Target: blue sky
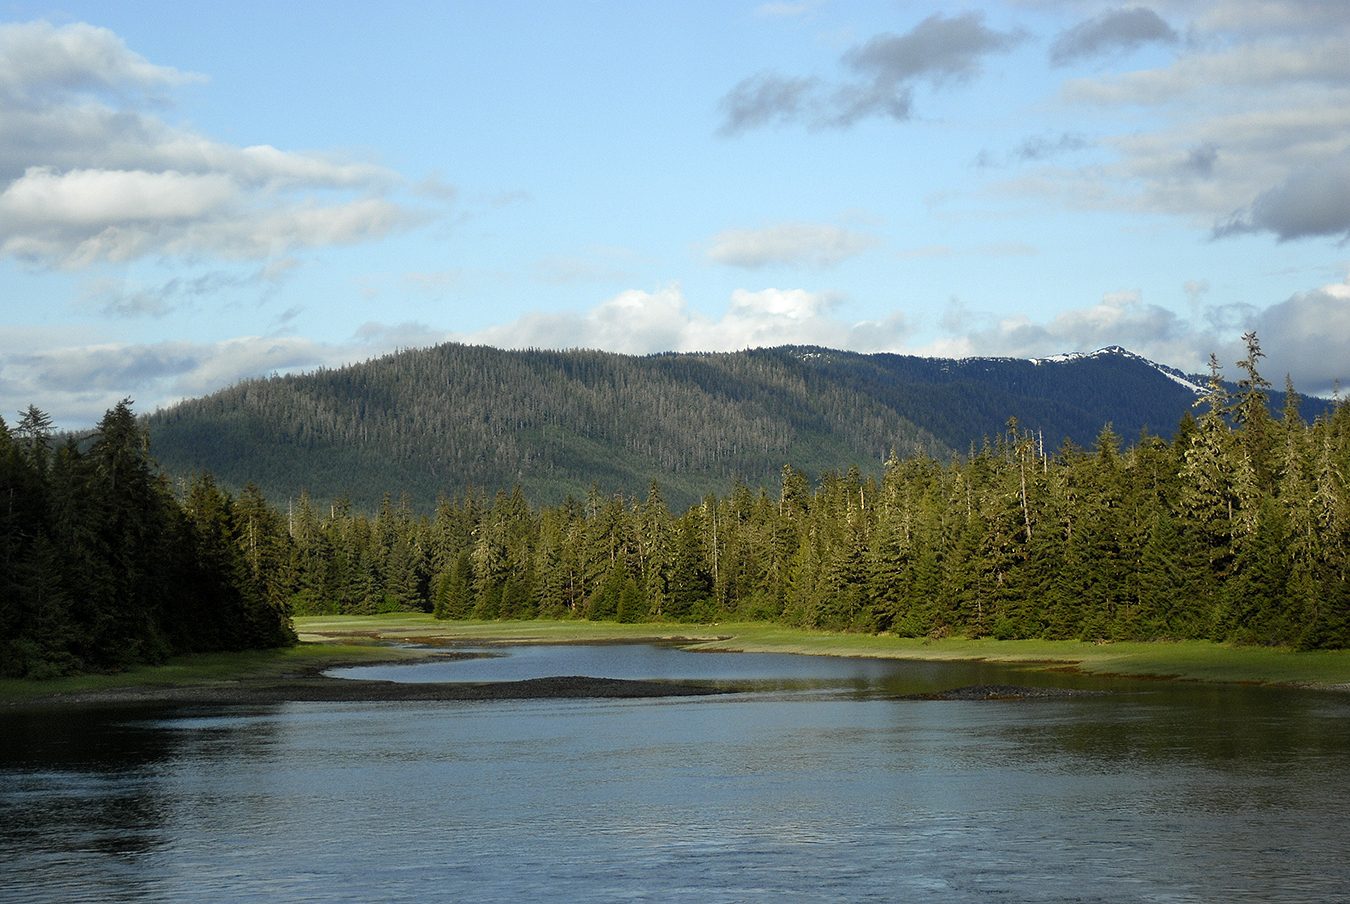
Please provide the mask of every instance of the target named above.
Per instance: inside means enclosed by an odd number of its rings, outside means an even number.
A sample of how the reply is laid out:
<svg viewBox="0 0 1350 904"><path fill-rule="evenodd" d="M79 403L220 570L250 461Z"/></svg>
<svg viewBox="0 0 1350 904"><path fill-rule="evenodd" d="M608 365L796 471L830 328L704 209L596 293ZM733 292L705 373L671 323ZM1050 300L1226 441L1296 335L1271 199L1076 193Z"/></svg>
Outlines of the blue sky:
<svg viewBox="0 0 1350 904"><path fill-rule="evenodd" d="M855 3L771 3L406 5L238 3L217 10L188 4L4 4L0 51L0 412L11 425L31 402L65 428L87 427L124 396L144 412L254 376L335 366L404 348L454 341L509 347L588 347L629 353L735 349L793 343L938 356L1045 356L1118 344L1172 366L1200 372L1212 351L1232 375L1245 330L1259 332L1270 382L1328 396L1350 370L1350 5L1336 0L1172 0L1137 6L1089 2Z"/></svg>

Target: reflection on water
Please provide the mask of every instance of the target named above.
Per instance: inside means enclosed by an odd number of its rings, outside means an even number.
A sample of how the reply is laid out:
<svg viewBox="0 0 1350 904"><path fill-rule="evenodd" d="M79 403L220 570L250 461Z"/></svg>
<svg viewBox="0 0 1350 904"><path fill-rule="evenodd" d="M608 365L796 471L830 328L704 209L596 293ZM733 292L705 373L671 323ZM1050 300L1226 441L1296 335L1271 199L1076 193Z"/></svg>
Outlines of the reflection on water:
<svg viewBox="0 0 1350 904"><path fill-rule="evenodd" d="M1345 856L1350 798L1350 701L1338 694L1120 681L1111 697L991 702L921 702L890 699L894 687L928 690L971 683L969 666L791 658L777 676L732 656L683 654L702 661L700 676L665 673L640 676L787 682L761 691L717 698L287 705L275 707L69 710L0 714L0 899L8 901L617 901L1271 901L1345 901L1350 875ZM569 648L543 664L549 674L597 674L570 656L649 655L623 647ZM1031 674L982 665L978 683L1030 684Z"/></svg>

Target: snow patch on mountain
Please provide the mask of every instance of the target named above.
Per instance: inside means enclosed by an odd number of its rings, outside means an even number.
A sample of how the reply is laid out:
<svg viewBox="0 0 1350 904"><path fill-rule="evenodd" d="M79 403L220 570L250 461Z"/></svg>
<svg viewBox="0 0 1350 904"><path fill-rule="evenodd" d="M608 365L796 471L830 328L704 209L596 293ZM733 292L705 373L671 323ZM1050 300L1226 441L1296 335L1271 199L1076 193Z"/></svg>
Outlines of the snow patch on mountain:
<svg viewBox="0 0 1350 904"><path fill-rule="evenodd" d="M1154 369L1169 379L1198 395L1202 395L1205 390L1204 386L1178 369L1160 364L1119 346L1108 346L1089 353L1072 352L1041 358L1030 358L1031 362L1037 365L1063 363L1075 360L1113 356L1136 360Z"/></svg>

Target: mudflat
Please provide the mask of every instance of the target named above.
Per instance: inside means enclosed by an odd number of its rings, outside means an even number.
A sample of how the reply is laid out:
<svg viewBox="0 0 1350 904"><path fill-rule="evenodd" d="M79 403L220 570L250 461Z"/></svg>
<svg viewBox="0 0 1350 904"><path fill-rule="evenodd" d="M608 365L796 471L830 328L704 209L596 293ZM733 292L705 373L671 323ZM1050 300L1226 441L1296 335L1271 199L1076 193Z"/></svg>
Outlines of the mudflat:
<svg viewBox="0 0 1350 904"><path fill-rule="evenodd" d="M725 694L733 691L705 685L578 676L543 677L514 681L475 683L409 683L333 678L313 673L293 678L175 686L142 686L113 688L58 694L9 703L13 706L100 705L131 703L271 704L291 702L385 702L453 700L493 700L571 698L645 698Z"/></svg>

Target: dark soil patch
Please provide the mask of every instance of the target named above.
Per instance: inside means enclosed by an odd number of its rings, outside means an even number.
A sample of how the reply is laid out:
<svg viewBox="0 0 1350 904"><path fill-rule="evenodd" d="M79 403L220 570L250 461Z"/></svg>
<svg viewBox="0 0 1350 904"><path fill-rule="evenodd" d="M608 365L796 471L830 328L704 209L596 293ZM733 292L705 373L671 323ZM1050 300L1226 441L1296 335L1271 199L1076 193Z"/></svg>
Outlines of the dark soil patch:
<svg viewBox="0 0 1350 904"><path fill-rule="evenodd" d="M725 694L733 691L701 685L577 676L546 677L516 681L481 683L407 683L344 679L310 676L266 682L183 686L133 687L60 695L27 701L27 705L90 705L153 702L219 704L266 704L292 702L378 702L576 698L644 698Z"/></svg>
<svg viewBox="0 0 1350 904"><path fill-rule="evenodd" d="M905 695L898 699L927 700L1008 700L1104 696L1110 692L1068 688L1014 686L1004 685L974 685L930 693Z"/></svg>

